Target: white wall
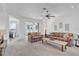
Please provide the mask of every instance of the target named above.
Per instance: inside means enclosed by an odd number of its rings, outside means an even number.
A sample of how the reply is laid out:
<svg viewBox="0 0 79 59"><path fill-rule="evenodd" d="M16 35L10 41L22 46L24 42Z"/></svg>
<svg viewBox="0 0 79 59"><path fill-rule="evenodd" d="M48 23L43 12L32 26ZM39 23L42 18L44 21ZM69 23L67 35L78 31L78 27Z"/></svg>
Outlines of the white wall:
<svg viewBox="0 0 79 59"><path fill-rule="evenodd" d="M8 16L4 11L0 11L0 29L6 29L8 24Z"/></svg>
<svg viewBox="0 0 79 59"><path fill-rule="evenodd" d="M9 20L8 15L6 11L6 7L5 4L0 4L0 30L4 30L5 31L4 36L4 40L8 40L6 41L9 42L9 35L8 31L9 27Z"/></svg>
<svg viewBox="0 0 79 59"><path fill-rule="evenodd" d="M53 32L54 30L54 24L58 25L57 26L57 32L66 32L65 29L65 24L69 24L70 26L70 30L67 32L73 32L71 33L79 34L79 25L78 27L79 23L79 8L73 8L75 9L71 9L63 10L61 15L60 13L58 17L57 15L56 17L52 19L52 21L49 20L48 23L49 27L48 30L49 32ZM63 24L63 28L61 29L59 29L59 23L62 22ZM54 19L55 19L55 20L54 21ZM52 24L52 25L51 26L51 24ZM51 29L51 30L50 31L50 29Z"/></svg>

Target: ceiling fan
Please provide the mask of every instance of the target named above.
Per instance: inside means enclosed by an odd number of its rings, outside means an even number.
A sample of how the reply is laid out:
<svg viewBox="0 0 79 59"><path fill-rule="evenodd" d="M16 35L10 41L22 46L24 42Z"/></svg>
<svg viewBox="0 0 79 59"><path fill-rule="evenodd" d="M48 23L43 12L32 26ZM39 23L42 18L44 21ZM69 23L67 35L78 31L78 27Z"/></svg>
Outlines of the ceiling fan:
<svg viewBox="0 0 79 59"><path fill-rule="evenodd" d="M44 12L48 13L44 16L47 17L49 19L52 17L56 17L51 15L50 15L48 10L45 8L42 9L46 11Z"/></svg>

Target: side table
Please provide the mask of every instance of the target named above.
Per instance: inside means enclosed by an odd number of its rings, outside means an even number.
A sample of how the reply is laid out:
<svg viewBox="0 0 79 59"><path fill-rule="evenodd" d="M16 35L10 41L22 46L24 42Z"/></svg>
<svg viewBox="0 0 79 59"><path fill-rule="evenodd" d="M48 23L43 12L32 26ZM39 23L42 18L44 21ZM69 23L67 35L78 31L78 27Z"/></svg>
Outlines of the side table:
<svg viewBox="0 0 79 59"><path fill-rule="evenodd" d="M49 38L43 37L43 38L42 42L45 43L43 42L48 42L46 41L50 39Z"/></svg>
<svg viewBox="0 0 79 59"><path fill-rule="evenodd" d="M77 44L79 40L79 39L75 39L75 46L78 47L79 47L79 45Z"/></svg>

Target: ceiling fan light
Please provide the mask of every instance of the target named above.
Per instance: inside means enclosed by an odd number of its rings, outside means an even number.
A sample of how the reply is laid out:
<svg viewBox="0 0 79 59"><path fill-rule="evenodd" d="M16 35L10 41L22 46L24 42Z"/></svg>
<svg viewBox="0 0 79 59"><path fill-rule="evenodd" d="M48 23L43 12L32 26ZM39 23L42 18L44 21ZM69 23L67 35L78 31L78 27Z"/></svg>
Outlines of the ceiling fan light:
<svg viewBox="0 0 79 59"><path fill-rule="evenodd" d="M49 17L49 13L48 15L45 16L48 17Z"/></svg>

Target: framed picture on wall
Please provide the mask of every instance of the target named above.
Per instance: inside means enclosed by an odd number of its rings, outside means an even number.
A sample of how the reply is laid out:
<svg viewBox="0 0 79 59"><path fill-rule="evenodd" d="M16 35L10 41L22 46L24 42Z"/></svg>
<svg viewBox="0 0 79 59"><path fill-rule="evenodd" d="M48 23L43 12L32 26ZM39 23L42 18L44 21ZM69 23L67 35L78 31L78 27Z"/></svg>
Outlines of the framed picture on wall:
<svg viewBox="0 0 79 59"><path fill-rule="evenodd" d="M63 27L63 23L61 21L59 24L59 29L62 29Z"/></svg>
<svg viewBox="0 0 79 59"><path fill-rule="evenodd" d="M69 24L65 24L65 31L69 31Z"/></svg>

